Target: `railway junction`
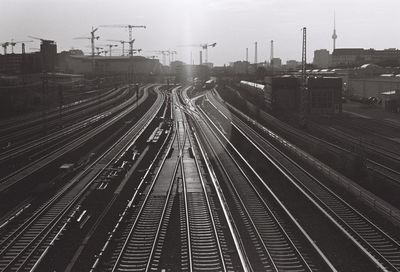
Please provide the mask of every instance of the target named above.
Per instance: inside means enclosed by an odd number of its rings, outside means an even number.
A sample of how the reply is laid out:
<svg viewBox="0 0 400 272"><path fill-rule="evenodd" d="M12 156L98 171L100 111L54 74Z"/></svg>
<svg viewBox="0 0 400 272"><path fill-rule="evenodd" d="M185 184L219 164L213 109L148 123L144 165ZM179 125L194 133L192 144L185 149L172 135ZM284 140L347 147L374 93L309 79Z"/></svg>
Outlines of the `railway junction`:
<svg viewBox="0 0 400 272"><path fill-rule="evenodd" d="M266 108L256 108L257 99L247 97L244 89L234 85L196 87L191 85L151 84L133 85L129 84L106 88L96 95L65 106L61 115L57 109L49 109L45 121L41 115L32 114L0 121L0 168L0 271L400 271L400 204L395 196L399 189L399 150L390 147L392 143L385 131L368 131L368 125L375 120L329 118L329 126L319 118L309 119L306 128L292 127L290 118L283 115L277 117ZM336 163L339 156L344 162L357 162L361 148L363 167L381 182L379 186L371 180L363 179L362 173L350 173ZM361 143L356 134L351 137L351 125L366 135ZM384 144L376 144L380 138L386 139ZM392 124L393 132L400 129Z"/></svg>

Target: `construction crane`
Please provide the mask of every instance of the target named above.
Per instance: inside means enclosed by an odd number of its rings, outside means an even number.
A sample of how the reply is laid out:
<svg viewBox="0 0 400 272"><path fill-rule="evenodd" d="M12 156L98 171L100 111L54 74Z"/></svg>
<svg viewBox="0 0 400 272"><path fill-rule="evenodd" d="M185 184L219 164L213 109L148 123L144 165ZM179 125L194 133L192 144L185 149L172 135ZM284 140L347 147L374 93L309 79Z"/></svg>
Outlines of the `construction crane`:
<svg viewBox="0 0 400 272"><path fill-rule="evenodd" d="M23 43L33 42L32 40L26 41L13 41L12 39L10 43L9 41L9 45L11 45L11 51L13 55L14 53L14 46L19 43L25 44Z"/></svg>
<svg viewBox="0 0 400 272"><path fill-rule="evenodd" d="M119 45L113 44L105 44L101 46L107 46L109 48L108 53L109 51L109 56L113 55L112 54L112 47L116 47Z"/></svg>
<svg viewBox="0 0 400 272"><path fill-rule="evenodd" d="M173 57L174 54L177 54L177 52L172 50L157 50L153 51L149 51L147 52L155 53L161 55L162 55L162 61L164 65L167 65L166 60L166 56L168 56L169 63L171 63L171 56Z"/></svg>
<svg viewBox="0 0 400 272"><path fill-rule="evenodd" d="M130 47L129 52L129 56L133 56L133 42L134 40L132 38L132 29L135 28L146 28L146 26L142 25L101 25L98 27L109 27L124 28L128 28L129 32L129 37L128 42Z"/></svg>
<svg viewBox="0 0 400 272"><path fill-rule="evenodd" d="M4 55L8 54L7 53L7 47L11 44L9 42L5 42L0 45L2 46L4 51Z"/></svg>
<svg viewBox="0 0 400 272"><path fill-rule="evenodd" d="M171 64L171 60L174 61L174 55L178 54L177 51L173 50L169 50L169 51L171 57L169 61Z"/></svg>
<svg viewBox="0 0 400 272"><path fill-rule="evenodd" d="M96 52L97 55L101 55L100 54L104 52L99 50L103 49L103 47L96 46L95 48Z"/></svg>
<svg viewBox="0 0 400 272"><path fill-rule="evenodd" d="M143 49L140 49L134 48L133 51L135 53L139 53L139 55L142 50Z"/></svg>
<svg viewBox="0 0 400 272"><path fill-rule="evenodd" d="M166 62L166 58L167 54L168 56L170 55L170 51L168 50L156 50L152 51L147 51L150 53L156 53L154 54L162 55L162 61L163 65L167 65Z"/></svg>
<svg viewBox="0 0 400 272"><path fill-rule="evenodd" d="M92 26L91 36L89 37L78 37L73 39L89 39L91 41L92 55L93 57L95 54L95 46L94 41L99 39L100 38L99 36L95 36L95 32L99 29L97 28L93 28Z"/></svg>
<svg viewBox="0 0 400 272"><path fill-rule="evenodd" d="M122 47L122 56L124 56L125 52L125 43L129 43L128 41L120 40L108 40L106 41L117 42L121 43Z"/></svg>
<svg viewBox="0 0 400 272"><path fill-rule="evenodd" d="M52 44L56 42L53 40L45 39L33 36L28 36L28 37L33 39L40 40L41 42L41 44Z"/></svg>
<svg viewBox="0 0 400 272"><path fill-rule="evenodd" d="M201 47L205 52L205 62L208 63L208 48L211 47L215 47L217 43L210 43L212 44L202 43L204 44L199 44L183 45L179 47Z"/></svg>

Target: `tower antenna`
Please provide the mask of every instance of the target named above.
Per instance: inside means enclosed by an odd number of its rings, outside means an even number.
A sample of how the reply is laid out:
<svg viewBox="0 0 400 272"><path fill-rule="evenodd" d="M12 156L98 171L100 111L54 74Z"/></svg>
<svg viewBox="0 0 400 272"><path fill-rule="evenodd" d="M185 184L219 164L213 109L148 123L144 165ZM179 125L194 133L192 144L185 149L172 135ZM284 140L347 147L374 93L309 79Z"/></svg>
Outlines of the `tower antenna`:
<svg viewBox="0 0 400 272"><path fill-rule="evenodd" d="M337 40L336 27L335 12L334 10L334 26L332 38L333 40L333 51L335 50L336 46L336 38Z"/></svg>

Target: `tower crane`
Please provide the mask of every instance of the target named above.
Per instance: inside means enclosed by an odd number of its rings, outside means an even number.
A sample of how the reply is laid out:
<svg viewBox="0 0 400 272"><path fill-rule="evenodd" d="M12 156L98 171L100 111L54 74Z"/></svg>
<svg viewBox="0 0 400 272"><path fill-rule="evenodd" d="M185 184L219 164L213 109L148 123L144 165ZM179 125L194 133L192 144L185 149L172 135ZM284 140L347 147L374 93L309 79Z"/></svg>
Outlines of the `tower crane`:
<svg viewBox="0 0 400 272"><path fill-rule="evenodd" d="M205 62L208 63L208 48L211 47L215 47L217 43L213 43L207 44L208 43L204 43L202 44L198 44L184 45L180 47L201 47L205 52Z"/></svg>
<svg viewBox="0 0 400 272"><path fill-rule="evenodd" d="M33 39L40 40L42 44L43 43L47 43L52 44L50 43L55 43L55 41L53 40L45 39L33 36L28 36L28 37Z"/></svg>
<svg viewBox="0 0 400 272"><path fill-rule="evenodd" d="M3 47L4 51L4 55L8 54L7 53L7 47L11 44L9 42L5 42L0 45Z"/></svg>
<svg viewBox="0 0 400 272"><path fill-rule="evenodd" d="M128 24L130 25L101 25L98 27L109 27L124 28L128 28L129 32L129 37L128 42L130 47L129 52L129 56L132 56L133 54L133 43L134 39L132 39L132 29L135 28L146 28L146 26L142 25L132 25Z"/></svg>
<svg viewBox="0 0 400 272"><path fill-rule="evenodd" d="M171 57L169 61L171 64L171 60L174 61L174 55L178 54L177 51L173 50L169 50L169 51Z"/></svg>
<svg viewBox="0 0 400 272"><path fill-rule="evenodd" d="M120 40L108 40L106 41L117 42L121 43L122 47L122 56L124 56L125 50L125 43L128 43L128 41Z"/></svg>
<svg viewBox="0 0 400 272"><path fill-rule="evenodd" d="M29 42L33 42L32 40L26 41L14 41L12 39L10 43L9 41L9 45L11 45L11 50L13 55L14 53L14 46L19 43L20 43L24 44ZM24 48L24 45L23 46Z"/></svg>
<svg viewBox="0 0 400 272"><path fill-rule="evenodd" d="M124 56L125 49L124 48L124 44L127 43L128 43L130 47L130 52L132 49L132 55L134 50L135 51L133 48L133 44L135 41L135 39L133 39L129 41L119 40L107 40L109 41L120 42L122 45L122 55Z"/></svg>
<svg viewBox="0 0 400 272"><path fill-rule="evenodd" d="M99 36L95 36L95 32L99 29L97 28L93 28L92 26L91 36L89 37L78 37L73 39L89 39L91 41L92 55L93 57L94 55L95 46L94 41L99 39L100 38Z"/></svg>
<svg viewBox="0 0 400 272"><path fill-rule="evenodd" d="M102 46L107 46L109 48L108 53L109 51L109 56L113 55L112 54L112 47L116 47L119 45L115 44L105 44Z"/></svg>
<svg viewBox="0 0 400 272"><path fill-rule="evenodd" d="M56 44L54 40L45 39L33 36L29 36L27 37L34 39L39 40L41 41L40 48L41 52L43 50L43 46L52 45ZM54 69L54 64L51 64L51 60L49 60L47 59L49 58L44 55L42 55L42 60L44 64L45 62L45 67L42 69L46 70L50 69ZM22 51L25 51L25 46L23 42L22 47Z"/></svg>
<svg viewBox="0 0 400 272"><path fill-rule="evenodd" d="M96 46L95 48L96 52L97 55L101 55L99 54L103 53L103 51L99 51L103 49L103 47Z"/></svg>
<svg viewBox="0 0 400 272"><path fill-rule="evenodd" d="M166 62L166 58L167 54L168 56L170 55L170 51L168 50L157 50L153 51L149 51L147 52L154 53L160 55L162 55L162 61L163 65L167 65Z"/></svg>

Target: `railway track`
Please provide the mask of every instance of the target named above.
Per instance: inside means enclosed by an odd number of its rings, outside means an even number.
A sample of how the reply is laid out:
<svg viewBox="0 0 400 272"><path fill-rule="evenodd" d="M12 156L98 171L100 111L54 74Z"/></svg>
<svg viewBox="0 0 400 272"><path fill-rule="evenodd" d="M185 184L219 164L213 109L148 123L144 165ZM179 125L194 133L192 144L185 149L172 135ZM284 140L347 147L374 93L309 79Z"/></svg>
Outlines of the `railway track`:
<svg viewBox="0 0 400 272"><path fill-rule="evenodd" d="M127 107L120 111L114 116L99 126L87 132L80 137L58 148L49 154L47 154L39 159L28 164L7 175L0 178L0 192L4 191L25 178L46 166L58 158L73 150L77 148L97 135L128 114L138 106L136 105L143 101L147 98L148 94L146 91L138 103L133 103L133 99L126 105Z"/></svg>
<svg viewBox="0 0 400 272"><path fill-rule="evenodd" d="M0 130L0 142L5 152L11 147L4 148L4 144L10 143L12 147L19 144L20 141L25 142L30 136L30 138L43 130L43 112L40 115L36 114L29 118L23 119L25 118L12 119L9 121L3 121L3 126ZM118 99L118 97L122 97L122 91L126 88L112 89L96 97L84 100L79 103L76 102L62 107L63 124L71 120L75 121L91 111L97 110L99 104L103 106L111 105L112 102ZM60 112L59 108L46 111L46 125L48 130L60 126Z"/></svg>
<svg viewBox="0 0 400 272"><path fill-rule="evenodd" d="M73 217L79 201L101 173L130 143L136 134L141 133L146 126L159 110L162 104L162 96L159 94L157 100L145 115L119 140L114 144L94 162L71 181L46 203L39 208L28 218L21 224L17 226L10 224L1 230L2 232L0 243L0 271L18 271L35 269L49 249L65 228L69 222L69 218Z"/></svg>
<svg viewBox="0 0 400 272"><path fill-rule="evenodd" d="M188 148L185 148L185 141L182 150L184 155L180 157L181 173L183 184L185 211L187 226L189 261L189 271L195 271L205 270L208 271L227 271L228 267L233 268L232 262L224 255L217 229L222 227L217 227L213 215L211 205L201 172L201 170L197 156L196 149L192 135L189 131L188 123L182 110L178 110L175 114L177 125L181 139L186 137ZM179 103L179 99L175 96L175 104L183 108L183 105Z"/></svg>
<svg viewBox="0 0 400 272"><path fill-rule="evenodd" d="M381 155L383 157L391 160L398 163L400 162L400 154L392 149L381 147L383 146L368 141L362 140L362 136L354 136L350 134L337 129L331 128L325 128L318 125L321 129L327 131L327 132L337 136L338 138L342 139L342 141L350 143L354 146L361 146L366 149L364 150L366 151L377 154Z"/></svg>
<svg viewBox="0 0 400 272"><path fill-rule="evenodd" d="M25 164L30 163L42 157L47 156L54 150L65 145L91 130L95 126L100 126L101 123L111 118L119 112L135 103L136 98L132 96L132 98L118 105L111 109L108 109L104 112L77 122L45 136L6 150L0 154L0 165L3 165L1 173L3 177L21 167ZM127 89L122 96L127 95L128 91ZM114 101L110 101L112 104Z"/></svg>
<svg viewBox="0 0 400 272"><path fill-rule="evenodd" d="M311 142L313 145L317 146L322 145L328 150L337 154L354 154L348 148L344 148L338 144L335 144L331 142L304 132L305 131L299 131L291 126L264 112L263 112L261 117L265 118L267 122L278 128L288 135L295 138L307 143ZM396 170L396 167L390 163L390 165L384 165L387 164L372 158L365 158L366 167L372 170L379 174L394 184L400 185L400 172ZM383 156L390 159L391 161L395 162L395 164L399 162L399 155L392 151L387 151L383 150L378 146L374 145L374 153L379 154L383 151ZM225 103L232 111L240 116L245 119L249 119L249 117L240 112L233 106L226 102ZM353 137L352 143L357 146L359 146L360 142L359 138ZM347 137L343 132L341 138L341 139L348 141ZM334 134L337 130L332 131Z"/></svg>
<svg viewBox="0 0 400 272"><path fill-rule="evenodd" d="M223 234L218 231L209 199L201 173L199 162L194 154L195 150L187 122L174 93L172 100L176 107L174 112L175 126L174 132L170 139L167 138L153 163L142 180L151 179L151 184L147 189L143 189L146 195L143 199L132 198L130 203L137 201L135 209L128 210L123 221L126 225L117 237L113 248L100 263L103 263L99 267L95 266L91 270L110 271L138 271L159 270L171 264L166 263L164 255L176 245L166 244L171 239L169 231L171 224L181 226L180 239L181 248L173 250L178 252L179 263L173 264L175 270L192 271L227 271L226 265L233 267L228 260L230 255L223 252L220 240ZM157 169L153 178L149 177L150 168ZM171 217L181 218L179 224L171 222ZM179 209L172 209L174 203L179 203Z"/></svg>
<svg viewBox="0 0 400 272"><path fill-rule="evenodd" d="M217 160L228 180L231 185L230 202L230 208L235 219L236 225L244 225L238 229L244 243L250 268L255 271L311 271L314 264L310 264L311 258L306 261L304 257L293 241L291 236L283 226L283 223L270 208L258 191L252 184L246 172L240 165L236 158L226 146L230 145L225 138L222 140L217 128L206 116L203 111L203 116L208 120L198 122L205 122L201 126L206 139L215 151L214 159ZM328 263L325 268L331 270L333 267ZM292 228L291 232L296 232ZM209 136L214 134L216 137Z"/></svg>
<svg viewBox="0 0 400 272"><path fill-rule="evenodd" d="M349 205L346 201L327 187L298 165L238 118L233 117L232 123L233 127L243 134L245 138L261 152L264 158L275 164L282 172L288 174L293 170L281 162L288 161L306 174L309 178L299 179L290 174L292 183L330 219L343 233L346 236L382 271L399 271L400 267L400 245L399 240L389 235L381 228L357 210ZM219 107L218 111L224 111L223 115L228 116L227 111Z"/></svg>

